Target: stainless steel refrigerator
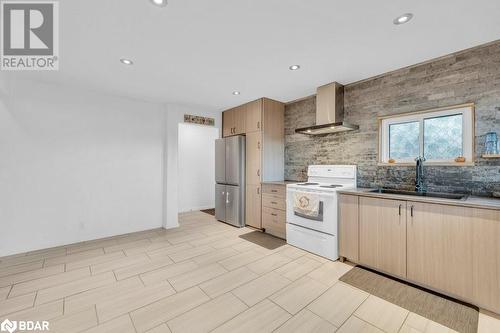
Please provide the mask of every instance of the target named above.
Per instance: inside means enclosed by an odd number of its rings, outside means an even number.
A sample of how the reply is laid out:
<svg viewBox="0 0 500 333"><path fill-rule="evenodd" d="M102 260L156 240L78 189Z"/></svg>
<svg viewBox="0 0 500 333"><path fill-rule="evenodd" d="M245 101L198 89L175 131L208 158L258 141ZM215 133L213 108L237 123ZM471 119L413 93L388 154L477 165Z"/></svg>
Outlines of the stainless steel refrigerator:
<svg viewBox="0 0 500 333"><path fill-rule="evenodd" d="M216 181L215 190L215 216L217 220L242 228L245 224L245 136L233 136L231 137L216 140L215 147L215 177Z"/></svg>

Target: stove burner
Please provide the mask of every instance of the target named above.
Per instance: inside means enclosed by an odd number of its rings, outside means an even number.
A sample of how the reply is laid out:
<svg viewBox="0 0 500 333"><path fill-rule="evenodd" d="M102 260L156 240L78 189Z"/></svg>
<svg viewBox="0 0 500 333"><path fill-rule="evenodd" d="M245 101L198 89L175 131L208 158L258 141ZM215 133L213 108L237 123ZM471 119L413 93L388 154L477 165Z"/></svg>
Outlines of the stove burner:
<svg viewBox="0 0 500 333"><path fill-rule="evenodd" d="M341 185L323 185L319 187L323 188L338 188L343 186Z"/></svg>
<svg viewBox="0 0 500 333"><path fill-rule="evenodd" d="M297 185L304 186L310 186L319 185L319 183L305 182L307 183L301 183Z"/></svg>

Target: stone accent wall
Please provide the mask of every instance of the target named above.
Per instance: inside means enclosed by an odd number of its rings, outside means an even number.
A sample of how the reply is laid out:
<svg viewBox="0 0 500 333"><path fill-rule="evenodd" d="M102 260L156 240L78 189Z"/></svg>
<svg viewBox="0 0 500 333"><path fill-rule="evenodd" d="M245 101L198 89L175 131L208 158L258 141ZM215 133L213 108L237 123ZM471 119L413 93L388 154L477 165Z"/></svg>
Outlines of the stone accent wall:
<svg viewBox="0 0 500 333"><path fill-rule="evenodd" d="M315 96L286 105L285 113L285 179L305 181L307 166L311 164L356 164L358 168L358 187L376 187L381 186L414 188L415 167L378 166L378 126L377 117L473 102L476 107L476 165L469 167L448 166L444 167L425 167L425 174L430 191L462 192L489 196L493 191L500 191L500 159L481 159L484 148L484 135L491 130L500 134L500 41L457 53L425 63L405 68L363 81L345 86L345 121L359 125L360 129L356 131L312 137L295 133L296 128L315 125Z"/></svg>

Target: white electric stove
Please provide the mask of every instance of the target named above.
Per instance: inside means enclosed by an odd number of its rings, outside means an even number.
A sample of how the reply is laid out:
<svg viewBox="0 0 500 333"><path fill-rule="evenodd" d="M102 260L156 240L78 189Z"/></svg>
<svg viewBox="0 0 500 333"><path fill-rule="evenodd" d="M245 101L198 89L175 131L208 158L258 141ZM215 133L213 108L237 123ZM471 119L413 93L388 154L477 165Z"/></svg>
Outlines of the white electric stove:
<svg viewBox="0 0 500 333"><path fill-rule="evenodd" d="M287 185L287 211L286 209L287 220L286 231L287 243L332 260L338 260L338 207L337 191L341 189L351 188L355 188L357 183L357 167L354 165L312 165L308 167L308 178L307 182ZM319 199L319 210L317 216L309 216L298 213L294 210L294 198L296 194L314 195Z"/></svg>

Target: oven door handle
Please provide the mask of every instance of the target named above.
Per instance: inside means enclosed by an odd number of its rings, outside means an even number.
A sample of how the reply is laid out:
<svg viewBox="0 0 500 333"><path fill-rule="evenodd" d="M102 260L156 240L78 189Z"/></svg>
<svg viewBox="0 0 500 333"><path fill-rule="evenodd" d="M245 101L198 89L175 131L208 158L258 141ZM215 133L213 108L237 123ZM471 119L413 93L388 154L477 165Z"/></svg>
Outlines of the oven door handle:
<svg viewBox="0 0 500 333"><path fill-rule="evenodd" d="M312 194L324 197L326 196L329 197L335 197L336 195L336 193L334 192L328 192L330 193L321 192L323 193L319 192L308 191L294 190L289 190L287 191L291 194L300 193L305 193Z"/></svg>

